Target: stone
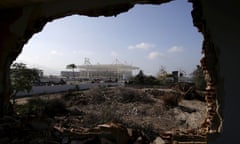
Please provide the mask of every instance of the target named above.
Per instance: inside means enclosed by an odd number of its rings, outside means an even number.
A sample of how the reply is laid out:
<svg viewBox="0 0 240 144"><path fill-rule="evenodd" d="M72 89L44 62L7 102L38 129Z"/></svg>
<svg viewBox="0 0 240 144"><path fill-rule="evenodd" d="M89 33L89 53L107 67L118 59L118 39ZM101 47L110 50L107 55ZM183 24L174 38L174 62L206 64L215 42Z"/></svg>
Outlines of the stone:
<svg viewBox="0 0 240 144"><path fill-rule="evenodd" d="M160 137L157 137L153 142L152 144L165 144L164 140Z"/></svg>

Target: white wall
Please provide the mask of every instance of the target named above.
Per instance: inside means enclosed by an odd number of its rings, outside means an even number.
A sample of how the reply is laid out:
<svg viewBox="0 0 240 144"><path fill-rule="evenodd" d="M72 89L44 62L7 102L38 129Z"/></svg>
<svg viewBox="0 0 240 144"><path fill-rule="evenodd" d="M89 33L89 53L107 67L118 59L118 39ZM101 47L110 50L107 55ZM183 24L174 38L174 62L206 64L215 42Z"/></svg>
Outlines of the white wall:
<svg viewBox="0 0 240 144"><path fill-rule="evenodd" d="M33 86L31 91L29 93L27 92L18 92L17 95L19 97L24 96L28 96L42 94L48 94L53 93L62 92L70 90L72 90L76 89L76 86L80 87L79 88L79 90L90 89L88 88L96 87L101 85L102 86L109 86L107 85L115 86L120 84L118 83L83 83L85 84L73 85L61 85L45 86Z"/></svg>

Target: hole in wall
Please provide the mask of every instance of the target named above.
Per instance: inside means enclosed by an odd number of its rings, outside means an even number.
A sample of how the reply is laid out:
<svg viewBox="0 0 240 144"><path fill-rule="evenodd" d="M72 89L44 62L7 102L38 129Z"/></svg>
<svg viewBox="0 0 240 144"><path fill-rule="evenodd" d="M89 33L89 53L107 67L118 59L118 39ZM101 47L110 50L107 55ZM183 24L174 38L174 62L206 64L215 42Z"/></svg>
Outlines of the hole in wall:
<svg viewBox="0 0 240 144"><path fill-rule="evenodd" d="M177 15L176 9L179 8L174 6L167 17L164 12L158 12L157 9L164 9L171 5L176 5L180 2L173 2L166 5L162 5L157 8L154 6L143 6L145 7L150 7L151 12L144 12L137 16L133 16L137 19L124 19L124 15L131 15L135 10L139 13L145 10L142 6L137 6L132 10L125 14L121 14L116 18L89 18L76 16L68 17L53 22L52 27L49 23L42 32L31 40L30 41L23 50L17 61L21 61L35 67L39 67L51 75L60 74L55 71L64 70L66 65L71 63L82 64L85 57L90 57L92 63L98 64L115 63L117 58L120 63L133 65L139 67L147 75L156 75L161 66L165 66L168 72L175 71L173 70L183 71L190 74L199 63L201 51L201 43L202 39L199 33L196 33L196 29L193 27L190 12L191 9L187 12L189 16L189 23L185 23L186 21ZM44 36L42 41L41 36L49 26L54 32L50 32L51 34ZM159 13L164 15L155 17L147 14ZM120 22L122 26L120 27L116 27L115 20ZM67 30L76 26L79 29L71 31ZM46 51L39 51L36 56L36 49L41 50L46 49ZM178 19L178 21L167 22L167 20ZM31 45L32 41L38 41L36 45ZM184 30L185 25L187 29L192 26L192 30ZM28 49L34 51L33 53L24 51ZM181 35L174 33L182 30ZM190 3L186 3L187 7L191 7ZM186 9L179 6L180 11ZM24 59L24 52L28 53ZM160 24L161 20L167 23ZM65 25L70 21L69 27ZM164 44L167 40L171 43ZM188 51L188 56L183 55ZM59 26L53 24L59 22ZM194 35L190 35L189 33L195 33ZM55 37L59 41L54 41ZM82 31L88 29L91 31ZM64 41L68 43L59 43ZM85 23L83 19L87 19ZM88 42L88 44L84 44L84 42ZM46 63L48 67L44 67ZM182 122L184 124L184 117ZM170 118L168 122L172 121ZM101 31L98 33L95 31ZM170 126L168 130L172 128Z"/></svg>

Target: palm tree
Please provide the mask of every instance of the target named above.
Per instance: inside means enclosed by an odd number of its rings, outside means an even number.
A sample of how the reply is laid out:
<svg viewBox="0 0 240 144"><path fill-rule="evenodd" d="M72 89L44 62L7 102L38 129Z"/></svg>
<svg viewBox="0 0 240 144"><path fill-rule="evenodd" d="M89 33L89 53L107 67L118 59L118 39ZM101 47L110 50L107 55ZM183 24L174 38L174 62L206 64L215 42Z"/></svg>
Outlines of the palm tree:
<svg viewBox="0 0 240 144"><path fill-rule="evenodd" d="M78 67L74 64L70 64L65 67L68 69L72 69L73 78L75 78L74 71L75 67L76 68Z"/></svg>

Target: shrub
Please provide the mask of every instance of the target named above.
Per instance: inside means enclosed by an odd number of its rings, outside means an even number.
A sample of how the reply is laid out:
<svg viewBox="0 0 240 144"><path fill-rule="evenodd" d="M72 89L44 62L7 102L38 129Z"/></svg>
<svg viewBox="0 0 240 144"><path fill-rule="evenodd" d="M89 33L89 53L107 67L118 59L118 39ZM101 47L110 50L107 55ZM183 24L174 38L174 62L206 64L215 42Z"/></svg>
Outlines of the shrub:
<svg viewBox="0 0 240 144"><path fill-rule="evenodd" d="M192 75L193 82L195 83L197 89L201 90L205 90L206 86L206 82L204 72L203 74L203 70L201 66L197 65L197 68L193 71L191 75Z"/></svg>
<svg viewBox="0 0 240 144"><path fill-rule="evenodd" d="M29 102L24 105L19 106L18 111L20 111L18 112L22 114L37 115L42 115L42 114L44 110L44 106L46 105L46 101L43 100L39 98L33 98L35 99L30 99L27 101Z"/></svg>
<svg viewBox="0 0 240 144"><path fill-rule="evenodd" d="M114 121L120 121L122 116L118 113L117 112L117 104L115 103L105 103L107 104L103 106L100 110L101 123L104 123Z"/></svg>
<svg viewBox="0 0 240 144"><path fill-rule="evenodd" d="M67 111L65 105L61 100L57 99L55 99L47 101L47 103L44 110L44 113L51 117L53 117L57 115L63 115L67 113Z"/></svg>
<svg viewBox="0 0 240 144"><path fill-rule="evenodd" d="M87 113L83 118L83 123L82 121L83 125L84 126L88 126L89 128L97 126L99 123L100 125L101 117L99 115L93 112L89 112L91 113Z"/></svg>
<svg viewBox="0 0 240 144"><path fill-rule="evenodd" d="M36 98L28 100L28 103L19 107L18 111L22 114L33 115L42 116L47 115L45 116L53 117L57 115L66 114L67 111L63 102L57 99L51 100L44 100L39 98Z"/></svg>
<svg viewBox="0 0 240 144"><path fill-rule="evenodd" d="M85 92L85 96L88 100L89 98L89 103L96 104L100 104L106 101L105 100L105 99L103 91L104 91L104 88L95 88L91 89L89 91Z"/></svg>
<svg viewBox="0 0 240 144"><path fill-rule="evenodd" d="M165 106L169 107L173 107L178 106L179 103L181 99L180 94L175 93L173 92L169 92L171 93L167 93L162 97L163 103L164 101Z"/></svg>
<svg viewBox="0 0 240 144"><path fill-rule="evenodd" d="M75 98L77 94L73 93L70 89L66 94L63 95L63 99L66 101L71 100L74 96Z"/></svg>
<svg viewBox="0 0 240 144"><path fill-rule="evenodd" d="M141 102L148 103L148 102L150 103L155 101L148 95L144 92L136 89L130 88L119 88L116 92L116 97L118 102L124 103Z"/></svg>

